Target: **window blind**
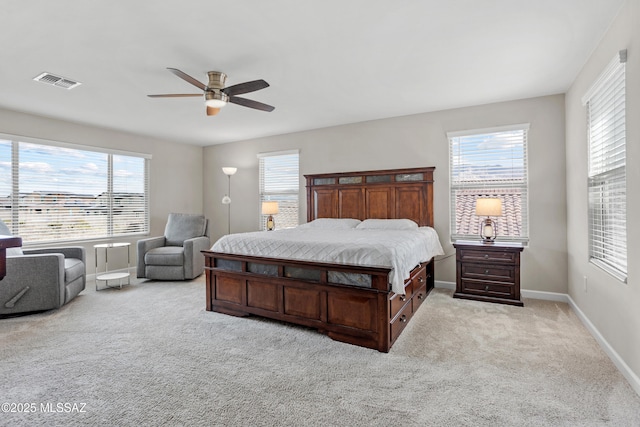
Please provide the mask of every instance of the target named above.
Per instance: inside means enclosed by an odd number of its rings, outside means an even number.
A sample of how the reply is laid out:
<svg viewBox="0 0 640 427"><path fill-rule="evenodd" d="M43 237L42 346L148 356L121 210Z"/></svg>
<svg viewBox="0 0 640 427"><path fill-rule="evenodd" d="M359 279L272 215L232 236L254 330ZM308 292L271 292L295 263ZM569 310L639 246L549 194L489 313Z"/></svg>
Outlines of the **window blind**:
<svg viewBox="0 0 640 427"><path fill-rule="evenodd" d="M450 196L451 230L452 240L461 239L479 239L479 229L482 218L475 215L475 200L480 197L493 197L500 198L502 202L502 216L493 218L496 222L498 239L509 241L528 241L528 191L527 146L528 123L504 127L448 133L450 144Z"/></svg>
<svg viewBox="0 0 640 427"><path fill-rule="evenodd" d="M0 218L7 223L14 234L21 236L26 244L94 239L148 232L148 156L128 155L74 148L68 144L25 141L23 137L0 140L0 164L3 170L9 166L11 170L0 177Z"/></svg>
<svg viewBox="0 0 640 427"><path fill-rule="evenodd" d="M260 207L263 201L278 201L278 214L274 215L275 224L277 229L296 227L299 223L299 151L291 151L259 154L259 173ZM260 229L265 231L267 216L260 212Z"/></svg>
<svg viewBox="0 0 640 427"><path fill-rule="evenodd" d="M589 225L589 257L591 262L621 280L626 282L627 272L626 209L626 118L625 95L625 71L626 51L622 51L610 63L583 99L586 107L588 126L589 154L588 181Z"/></svg>

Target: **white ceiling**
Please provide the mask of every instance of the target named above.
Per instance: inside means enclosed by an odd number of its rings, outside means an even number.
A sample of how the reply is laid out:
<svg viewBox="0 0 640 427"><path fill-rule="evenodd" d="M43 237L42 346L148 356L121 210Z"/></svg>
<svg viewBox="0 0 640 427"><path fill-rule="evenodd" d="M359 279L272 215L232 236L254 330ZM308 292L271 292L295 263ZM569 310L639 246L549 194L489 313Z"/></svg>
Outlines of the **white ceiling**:
<svg viewBox="0 0 640 427"><path fill-rule="evenodd" d="M112 0L3 0L0 21L0 107L202 146L370 120L565 92L617 13L624 0L268 0L217 1L213 0L141 0L116 2ZM217 70L228 74L227 86L259 78L268 81L272 87L241 96L276 106L275 111L268 113L230 104L216 116L206 117L203 98L151 99L145 95L160 93L199 93L197 89L167 71L166 67L177 68L205 83L207 70ZM44 71L82 82L81 86L68 91L31 80Z"/></svg>

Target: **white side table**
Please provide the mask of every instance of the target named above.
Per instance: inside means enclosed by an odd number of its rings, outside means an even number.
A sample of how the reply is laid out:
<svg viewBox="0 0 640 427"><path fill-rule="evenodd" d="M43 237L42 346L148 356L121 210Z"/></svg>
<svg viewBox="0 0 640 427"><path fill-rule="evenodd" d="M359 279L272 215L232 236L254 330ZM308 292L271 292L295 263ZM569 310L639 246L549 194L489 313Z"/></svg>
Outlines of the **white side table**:
<svg viewBox="0 0 640 427"><path fill-rule="evenodd" d="M127 279L127 285L130 285L130 275L129 271L130 265L130 243L123 242L119 243L114 243L98 244L94 245L95 265L95 281L96 291L100 290L98 287L98 281L104 281L105 288L115 288L115 286L110 286L109 281L119 280L119 284L118 288L122 288L123 280ZM127 267L126 272L122 271L109 271L109 251L116 249L121 249L126 247L127 253ZM98 273L98 257L99 253L104 253L104 271ZM104 249L104 251L100 251L100 249Z"/></svg>

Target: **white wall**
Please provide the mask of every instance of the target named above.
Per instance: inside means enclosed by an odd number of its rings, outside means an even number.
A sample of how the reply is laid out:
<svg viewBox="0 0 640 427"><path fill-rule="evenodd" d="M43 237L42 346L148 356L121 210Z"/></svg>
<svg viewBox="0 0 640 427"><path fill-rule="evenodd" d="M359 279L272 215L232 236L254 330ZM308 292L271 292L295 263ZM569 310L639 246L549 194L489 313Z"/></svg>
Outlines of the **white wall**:
<svg viewBox="0 0 640 427"><path fill-rule="evenodd" d="M606 341L636 376L636 383L640 373L640 266L637 262L640 258L640 223L636 219L640 217L640 193L638 186L640 179L640 70L640 1L630 0L625 5L608 32L581 71L566 95L566 141L567 161L568 251L569 295ZM628 49L628 61L626 66L627 186L627 219L628 281L625 285L588 262L587 183L587 133L586 112L580 100L607 65L621 49ZM584 289L584 277L587 277L587 290Z"/></svg>
<svg viewBox="0 0 640 427"><path fill-rule="evenodd" d="M520 123L530 123L529 143L530 217L530 244L522 255L522 288L532 290L566 293L566 231L564 121L564 95L544 97L386 119L206 147L204 151L206 190L204 200L206 215L215 222L211 230L212 240L227 232L227 208L219 202L227 190L227 181L221 170L221 166L236 166L238 171L231 181L232 205L232 232L252 231L258 229L258 153L294 149L300 149L301 197L301 222L306 221L306 202L302 175L314 173L369 170L427 166L435 166L435 225L447 254L454 253L449 236L449 151L446 133L450 131L485 128ZM455 258L450 257L436 263L436 280L455 282Z"/></svg>
<svg viewBox="0 0 640 427"><path fill-rule="evenodd" d="M203 174L202 147L194 146L149 138L83 125L0 109L0 132L9 134L91 146L102 147L151 154L152 158L150 176L150 193L151 235L162 235L164 230L168 213L172 212L195 213L203 213L202 195L203 191ZM87 262L89 275L93 273L94 259L93 242L83 242L88 258ZM131 261L133 266L136 260L135 243L138 237L118 240L131 242Z"/></svg>

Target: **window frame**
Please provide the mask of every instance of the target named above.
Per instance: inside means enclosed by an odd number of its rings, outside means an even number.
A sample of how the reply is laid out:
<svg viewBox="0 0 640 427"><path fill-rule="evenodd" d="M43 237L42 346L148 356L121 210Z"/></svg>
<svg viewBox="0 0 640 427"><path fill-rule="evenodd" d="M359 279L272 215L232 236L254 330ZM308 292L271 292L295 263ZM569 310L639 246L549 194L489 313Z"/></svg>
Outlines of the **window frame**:
<svg viewBox="0 0 640 427"><path fill-rule="evenodd" d="M278 197L290 198L292 203L295 199L295 206L289 206L288 209L295 209L295 215L288 215L290 221L285 222L289 228L299 225L300 221L299 215L300 209L300 150L294 149L272 152L258 153L259 165L258 176L259 174L258 193L259 200L258 207L259 230L266 230L266 223L268 215L263 215L261 209L263 201L279 201ZM268 192L264 191L264 162L266 158L272 158L280 156L289 156L292 155L297 155L297 173L295 178L297 185L295 190ZM280 212L274 216L276 228L281 228L282 216L278 222L278 215L285 215L282 210L284 206L280 202ZM295 221L292 220L295 216Z"/></svg>
<svg viewBox="0 0 640 427"><path fill-rule="evenodd" d="M626 145L626 60L627 54L626 49L620 51L607 65L583 97L581 102L585 108L588 164L586 184L588 221L588 262L622 282L627 284L628 266L627 241L627 181L626 166L627 160Z"/></svg>
<svg viewBox="0 0 640 427"><path fill-rule="evenodd" d="M150 229L149 190L150 163L152 156L148 154L63 142L17 135L0 133L0 139L9 143L10 149L10 193L7 199L10 201L8 208L10 220L8 226L14 235L22 235L24 246L104 240L119 237L142 235L147 235ZM106 234L97 234L87 238L77 235L67 238L51 238L39 240L30 240L28 233L20 229L21 211L22 207L20 199L25 192L20 192L20 156L21 144L32 144L42 147L51 147L57 149L77 150L80 154L89 152L107 155L104 172L107 177L107 181L103 192L92 196L97 200L106 196L108 209L105 230ZM115 178L113 160L115 156L143 159L143 169L143 209L141 225L142 229L127 233L114 233L114 226L122 217L115 212L121 207L113 201L123 193L114 193L113 183ZM90 214L81 215L69 215L64 218L81 218ZM75 193L77 197L86 198L85 194ZM51 190L35 190L41 193Z"/></svg>
<svg viewBox="0 0 640 427"><path fill-rule="evenodd" d="M476 198L485 196L503 198L495 192L499 190L512 190L516 194L519 190L521 195L520 206L520 218L521 224L519 236L508 236L501 233L500 219L498 218L498 231L497 240L509 242L519 242L527 245L529 238L529 209L528 144L530 126L529 122L517 124L469 130L448 132L447 134L449 145L449 199L450 237L452 241L461 240L481 240L479 229L482 218L475 216L475 210L468 220L469 227L476 223L479 231L474 234L459 233L457 228L458 212L456 204L456 190L468 190L476 193ZM523 169L521 183L517 180L504 180L498 184L497 179L478 179L463 181L454 179L454 139L467 138L477 138L502 133L516 132L523 131L522 143ZM503 199L503 216L505 211L505 204Z"/></svg>

